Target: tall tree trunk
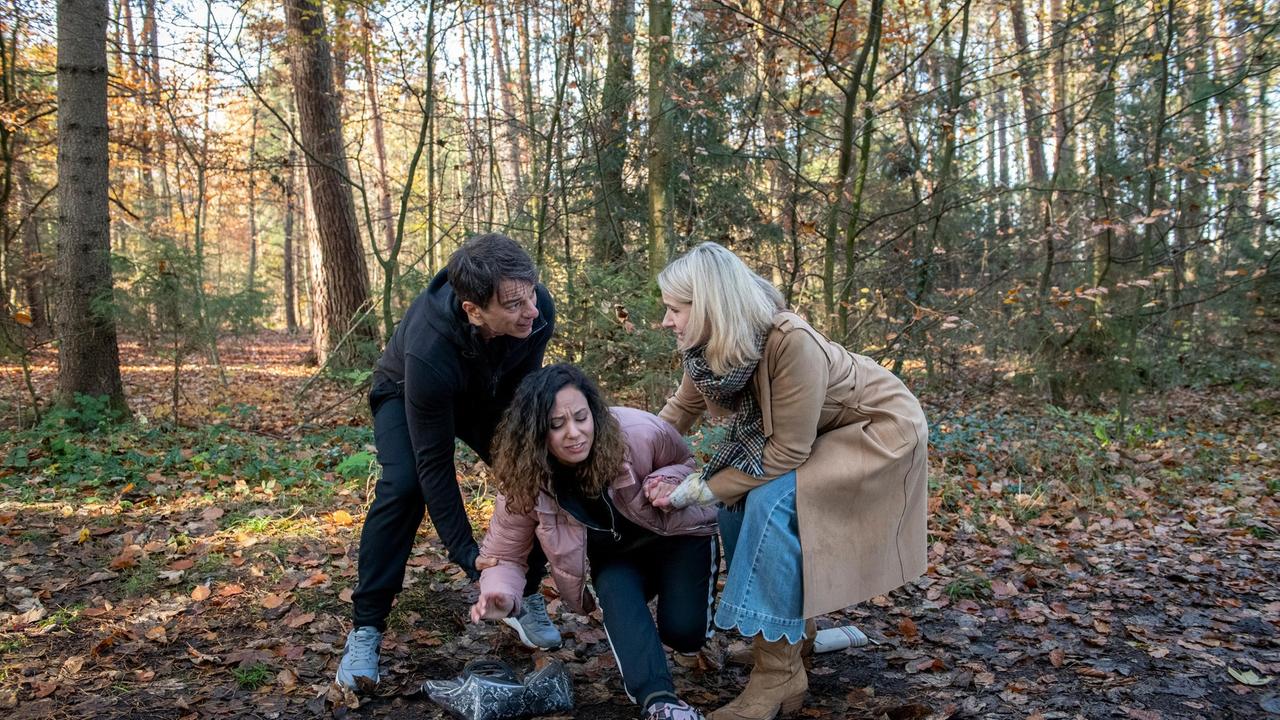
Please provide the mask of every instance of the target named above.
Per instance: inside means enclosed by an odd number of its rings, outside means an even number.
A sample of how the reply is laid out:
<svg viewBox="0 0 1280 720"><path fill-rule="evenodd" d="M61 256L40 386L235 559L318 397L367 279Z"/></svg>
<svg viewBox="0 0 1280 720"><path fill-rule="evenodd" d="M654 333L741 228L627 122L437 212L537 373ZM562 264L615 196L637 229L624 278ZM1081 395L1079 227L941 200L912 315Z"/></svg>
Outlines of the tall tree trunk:
<svg viewBox="0 0 1280 720"><path fill-rule="evenodd" d="M594 186L595 224L592 248L594 258L598 264L615 262L624 257L626 240L622 225L624 196L623 172L627 150L628 122L634 90L633 86L635 18L635 0L610 0L608 39L608 61L602 94L595 141L599 180Z"/></svg>
<svg viewBox="0 0 1280 720"><path fill-rule="evenodd" d="M1186 3L1186 10L1191 16L1180 44L1188 50L1183 55L1183 106L1186 114L1184 142L1188 155L1179 171L1184 181L1184 191L1178 195L1178 209L1171 260L1173 271L1170 278L1170 303L1172 307L1180 307L1183 287L1194 278L1193 252L1204 230L1208 183L1204 171L1210 166L1210 141L1208 135L1208 97L1214 90L1207 61L1207 45L1213 41L1209 36L1209 11L1203 0ZM1222 132L1229 132L1224 126ZM1184 314L1183 319L1191 319Z"/></svg>
<svg viewBox="0 0 1280 720"><path fill-rule="evenodd" d="M666 265L674 234L674 219L671 184L673 147L672 113L674 106L670 99L672 52L672 0L649 0L649 90L648 94L650 135L648 168L649 226L648 258L651 277L655 277Z"/></svg>
<svg viewBox="0 0 1280 720"><path fill-rule="evenodd" d="M476 126L470 87L468 65L468 46L465 20L459 47L459 76L462 93L462 111L460 119L466 147L469 172L462 173L459 178L464 206L463 211L463 234L472 232L479 227L477 208L478 201L479 163L474 130Z"/></svg>
<svg viewBox="0 0 1280 720"><path fill-rule="evenodd" d="M20 229L22 265L21 276L24 302L30 313L32 330L39 337L47 337L50 331L46 289L48 272L48 263L40 247L39 232L39 219L37 215L37 201L34 191L34 181L28 161L19 161L16 168L17 178L17 193L22 211L22 224Z"/></svg>
<svg viewBox="0 0 1280 720"><path fill-rule="evenodd" d="M1043 147L1043 119L1037 96L1035 71L1029 57L1030 53L1023 0L1011 0L1012 24L1019 60L1020 87L1022 96L1028 164L1030 171L1030 181L1037 194L1044 189L1047 182L1047 173Z"/></svg>
<svg viewBox="0 0 1280 720"><path fill-rule="evenodd" d="M377 190L379 207L378 228L381 232L383 247L390 251L395 242L394 219L389 183L389 177L382 111L377 90L377 73L373 58L371 25L364 4L359 6L359 16L362 29L361 55L364 67L365 87L373 131L373 141L377 166L375 185Z"/></svg>
<svg viewBox="0 0 1280 720"><path fill-rule="evenodd" d="M1095 194L1092 253L1092 285L1101 286L1109 272L1115 236L1115 220L1112 216L1112 199L1115 187L1116 159L1115 136L1116 97L1114 65L1116 25L1116 0L1097 0L1097 7L1094 53L1094 74L1099 85L1094 96L1094 110L1091 114L1094 126ZM1099 294L1095 305L1100 316L1104 296Z"/></svg>
<svg viewBox="0 0 1280 720"><path fill-rule="evenodd" d="M1268 178L1270 170L1267 148L1272 129L1269 125L1267 99L1269 75L1263 72L1258 81L1258 96L1256 122L1254 137L1257 144L1256 150L1255 175L1257 179L1256 204L1254 209L1255 225L1253 244L1255 250L1261 250L1266 247L1267 235L1269 224L1269 191Z"/></svg>
<svg viewBox="0 0 1280 720"><path fill-rule="evenodd" d="M251 111L251 125L248 164L248 217L250 246L246 279L246 288L251 294L255 288L258 251L258 234L256 206L257 142L259 103L254 102ZM261 77L261 62L265 42L264 38L259 38L256 76Z"/></svg>
<svg viewBox="0 0 1280 720"><path fill-rule="evenodd" d="M9 122L0 122L0 210L0 325L8 321L11 286L16 285L14 278L15 254L11 252L11 244L20 221L20 212L14 211L17 206L15 188L17 173L18 144L20 140L19 129ZM0 107L13 108L17 96L17 75L16 68L17 50L21 35L22 17L16 13L10 21L0 26Z"/></svg>
<svg viewBox="0 0 1280 720"><path fill-rule="evenodd" d="M938 166L935 171L935 182L930 204L930 231L928 243L922 250L921 266L915 302L927 306L937 262L934 248L943 248L943 263L946 279L954 286L956 282L959 264L955 256L958 252L950 234L942 231L942 221L950 206L952 172L956 150L965 60L970 27L970 0L963 0L962 11L961 37L948 80L948 92L942 118Z"/></svg>
<svg viewBox="0 0 1280 720"><path fill-rule="evenodd" d="M1167 0L1166 6L1162 9L1164 38L1157 38L1161 43L1156 92L1157 111L1152 124L1145 165L1148 175L1145 197L1145 211L1152 222L1146 223L1143 238L1143 252L1146 272L1150 272L1168 255L1163 235L1158 233L1165 224L1157 219L1156 211L1165 211L1163 199L1165 150L1165 131L1168 118L1168 107L1170 72L1169 64L1175 36L1176 18L1176 0ZM1158 35L1161 29L1161 22L1153 24L1153 34Z"/></svg>
<svg viewBox="0 0 1280 720"><path fill-rule="evenodd" d="M498 78L498 92L504 117L501 123L505 148L503 174L504 194L507 200L507 223L515 223L524 211L525 196L524 196L521 159L522 155L519 124L519 114L516 98L516 92L504 51L505 40L498 24L496 6L489 6L488 11L488 23L492 52L492 62Z"/></svg>
<svg viewBox="0 0 1280 720"><path fill-rule="evenodd" d="M863 82L862 121L859 130L859 166L852 191L849 215L845 231L845 271L841 286L843 290L839 310L841 342L848 341L848 321L852 298L850 293L856 281L857 241L861 219L862 201L870 161L871 141L874 124L875 77L879 54L882 26L883 0L872 0L868 23L867 35L864 41L867 50L863 55L868 59ZM962 40L961 57L957 64L962 65L964 46ZM967 33L968 12L966 4L965 24ZM955 88L953 94L959 91Z"/></svg>
<svg viewBox="0 0 1280 720"><path fill-rule="evenodd" d="M286 327L289 334L295 334L298 330L295 293L296 289L295 270L295 219L297 214L296 191L297 157L296 148L291 146L289 150L288 165L283 174L284 178L283 182L284 208L282 252L283 270L283 300L285 312Z"/></svg>
<svg viewBox="0 0 1280 720"><path fill-rule="evenodd" d="M369 365L377 352L377 324L368 320L369 287L367 271L350 184L339 113L334 94L332 64L321 8L317 0L285 0L293 85L300 121L301 141L307 156L307 171L316 221L318 253L314 329L319 362L349 367Z"/></svg>
<svg viewBox="0 0 1280 720"><path fill-rule="evenodd" d="M58 233L58 270L61 298L58 316L59 361L58 390L60 402L71 403L77 394L107 397L112 406L127 411L120 371L116 329L114 319L107 190L109 173L108 152L106 30L108 15L106 0L58 0L57 7L57 99L59 229Z"/></svg>
<svg viewBox="0 0 1280 720"><path fill-rule="evenodd" d="M162 106L164 100L162 96L163 88L161 79L156 0L144 0L143 36L147 46L146 66L148 78L147 82L148 112L150 131L147 138L155 143L156 161L150 168L152 186L159 188L161 199L158 215L167 222L171 213L171 191L168 178L168 158L166 132L167 118Z"/></svg>
<svg viewBox="0 0 1280 720"><path fill-rule="evenodd" d="M385 272L381 296L384 333L390 337L394 329L394 321L392 311L392 301L395 279L398 274L399 254L403 245L409 202L431 125L435 116L435 60L436 56L435 21L435 0L429 0L428 5L427 41L428 45L423 102L422 118L417 139L406 175L406 181L400 197L400 210L392 244L384 257L375 247L375 257ZM428 205L434 204L430 184L427 191Z"/></svg>

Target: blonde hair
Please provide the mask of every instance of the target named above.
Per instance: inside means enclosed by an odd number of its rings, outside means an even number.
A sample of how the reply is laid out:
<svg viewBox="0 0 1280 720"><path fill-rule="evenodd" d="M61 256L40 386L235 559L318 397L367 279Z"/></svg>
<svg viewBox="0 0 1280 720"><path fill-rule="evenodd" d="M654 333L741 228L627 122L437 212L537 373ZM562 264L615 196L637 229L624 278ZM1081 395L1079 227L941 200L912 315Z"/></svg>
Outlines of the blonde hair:
<svg viewBox="0 0 1280 720"><path fill-rule="evenodd" d="M773 315L784 308L783 296L772 284L749 269L738 256L717 243L704 242L669 264L657 277L662 293L677 301L691 304L684 334L686 340L680 350L686 350L706 343L705 357L714 374L723 375L733 368L758 360L761 353L757 337L770 327Z"/></svg>

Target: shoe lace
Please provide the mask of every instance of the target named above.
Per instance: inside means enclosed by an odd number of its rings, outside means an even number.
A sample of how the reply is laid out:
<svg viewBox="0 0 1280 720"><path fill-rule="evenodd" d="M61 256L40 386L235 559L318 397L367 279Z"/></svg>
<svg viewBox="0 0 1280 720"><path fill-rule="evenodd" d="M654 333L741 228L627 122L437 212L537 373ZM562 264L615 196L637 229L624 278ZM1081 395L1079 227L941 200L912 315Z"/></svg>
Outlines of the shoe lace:
<svg viewBox="0 0 1280 720"><path fill-rule="evenodd" d="M553 627L546 609L546 599L539 593L535 593L523 599L523 606L520 618L521 622L543 629Z"/></svg>
<svg viewBox="0 0 1280 720"><path fill-rule="evenodd" d="M362 628L355 631L348 640L346 652L352 662L359 664L366 664L371 662L376 658L378 647L380 643L380 635L375 632L367 632Z"/></svg>

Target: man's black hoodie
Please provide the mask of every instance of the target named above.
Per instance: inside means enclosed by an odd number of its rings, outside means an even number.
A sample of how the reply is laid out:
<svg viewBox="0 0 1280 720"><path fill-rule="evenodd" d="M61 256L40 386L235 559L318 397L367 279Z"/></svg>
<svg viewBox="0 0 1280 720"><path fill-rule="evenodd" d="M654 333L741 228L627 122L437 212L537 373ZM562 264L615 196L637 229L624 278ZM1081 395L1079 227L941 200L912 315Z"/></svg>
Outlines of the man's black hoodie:
<svg viewBox="0 0 1280 720"><path fill-rule="evenodd" d="M484 462L490 462L490 447L497 424L522 379L542 365L545 348L554 331L555 313L552 298L543 285L536 285L536 302L539 313L530 336L522 339L503 335L486 341L467 318L444 270L439 273L413 302L396 329L374 371L370 401L374 414L384 399L402 394L418 475L430 517L451 558L472 577L478 576L474 564L478 551L457 484L454 457L454 438L463 440Z"/></svg>

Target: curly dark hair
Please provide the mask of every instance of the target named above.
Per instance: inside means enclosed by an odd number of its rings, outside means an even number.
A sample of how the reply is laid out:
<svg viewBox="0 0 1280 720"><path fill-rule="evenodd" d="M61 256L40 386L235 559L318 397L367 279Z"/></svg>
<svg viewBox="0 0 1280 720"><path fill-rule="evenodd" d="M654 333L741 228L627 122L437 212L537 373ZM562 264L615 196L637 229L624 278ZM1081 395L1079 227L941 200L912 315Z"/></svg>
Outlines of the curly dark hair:
<svg viewBox="0 0 1280 720"><path fill-rule="evenodd" d="M531 373L520 384L496 431L493 443L493 467L499 487L506 497L507 504L516 513L530 513L540 489L549 488L553 471L547 443L551 414L557 392L568 386L576 387L584 396L594 421L594 439L588 458L574 468L575 479L587 497L598 497L622 469L625 459L626 447L620 427L595 383L580 369L570 364L554 364Z"/></svg>

